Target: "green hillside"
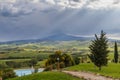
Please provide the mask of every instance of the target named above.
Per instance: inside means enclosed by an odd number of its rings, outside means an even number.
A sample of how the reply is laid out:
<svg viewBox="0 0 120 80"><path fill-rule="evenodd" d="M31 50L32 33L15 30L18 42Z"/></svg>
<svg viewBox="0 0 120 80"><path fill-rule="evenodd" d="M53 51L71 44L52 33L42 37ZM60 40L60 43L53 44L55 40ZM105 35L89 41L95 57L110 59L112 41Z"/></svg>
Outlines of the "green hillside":
<svg viewBox="0 0 120 80"><path fill-rule="evenodd" d="M97 74L101 74L102 75L111 77L115 78L119 78L120 80L120 71L119 67L120 69L120 64L110 63L106 66L103 67L101 71L99 71L97 67L96 67L91 63L83 63L81 64L67 68L66 67L67 70L78 71L83 71L92 72Z"/></svg>
<svg viewBox="0 0 120 80"><path fill-rule="evenodd" d="M75 77L73 77L67 74L60 72L41 72L43 73L38 73L26 76L14 78L12 79L7 79L10 80L81 80L83 79L79 79Z"/></svg>

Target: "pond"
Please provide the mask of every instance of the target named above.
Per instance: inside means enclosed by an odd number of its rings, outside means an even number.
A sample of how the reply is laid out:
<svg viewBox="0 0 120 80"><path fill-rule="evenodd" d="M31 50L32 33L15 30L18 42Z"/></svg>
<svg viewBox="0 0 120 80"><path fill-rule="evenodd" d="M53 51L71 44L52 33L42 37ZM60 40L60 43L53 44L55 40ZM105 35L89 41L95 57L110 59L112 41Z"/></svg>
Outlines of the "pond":
<svg viewBox="0 0 120 80"><path fill-rule="evenodd" d="M34 69L18 69L13 71L15 72L17 76L22 76L32 74L34 71ZM40 68L39 67L38 72L41 72L45 69L41 68Z"/></svg>

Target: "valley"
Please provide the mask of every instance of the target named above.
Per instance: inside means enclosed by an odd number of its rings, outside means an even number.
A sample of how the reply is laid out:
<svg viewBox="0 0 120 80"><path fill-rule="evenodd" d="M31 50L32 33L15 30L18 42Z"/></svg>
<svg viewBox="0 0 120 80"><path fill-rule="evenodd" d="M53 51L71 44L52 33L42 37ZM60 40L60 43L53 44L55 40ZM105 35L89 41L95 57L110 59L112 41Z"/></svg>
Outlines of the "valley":
<svg viewBox="0 0 120 80"><path fill-rule="evenodd" d="M45 68L45 64L47 58L48 59L50 55L56 53L54 52L59 50L63 53L61 54L67 53L65 54L70 54L73 58L77 56L78 58L79 56L80 62L80 66L83 63L91 63L90 59L88 58L88 54L90 54L89 47L90 43L91 45L91 40L84 40L86 41L80 40L73 40L69 41L47 41L33 42L35 43L29 42L25 43L23 42L19 42L19 45L18 42L10 43L6 43L0 44L0 66L1 64L0 68L6 67L7 69L7 67L15 69L31 69L32 64L33 65L32 61L36 62L35 63L34 67L37 68ZM108 48L110 52L109 51L108 62L112 63L111 62L113 61L114 57L114 41L109 41L108 46L109 44L109 48ZM118 51L120 52L119 46L120 48L120 44L118 41Z"/></svg>

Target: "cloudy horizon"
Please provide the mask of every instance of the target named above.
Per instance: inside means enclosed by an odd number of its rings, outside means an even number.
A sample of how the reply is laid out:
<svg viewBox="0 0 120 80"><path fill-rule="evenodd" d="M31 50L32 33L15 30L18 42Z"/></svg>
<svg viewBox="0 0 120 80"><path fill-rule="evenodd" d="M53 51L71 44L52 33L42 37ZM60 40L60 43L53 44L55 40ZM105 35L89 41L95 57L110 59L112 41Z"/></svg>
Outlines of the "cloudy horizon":
<svg viewBox="0 0 120 80"><path fill-rule="evenodd" d="M101 30L103 30L107 33L109 38L118 39L120 40L120 15L120 0L63 0L65 1L61 0L0 0L0 41L8 41L17 40L34 39L38 39L45 38L45 37L60 33L76 35L83 36L92 36L95 34L99 34Z"/></svg>

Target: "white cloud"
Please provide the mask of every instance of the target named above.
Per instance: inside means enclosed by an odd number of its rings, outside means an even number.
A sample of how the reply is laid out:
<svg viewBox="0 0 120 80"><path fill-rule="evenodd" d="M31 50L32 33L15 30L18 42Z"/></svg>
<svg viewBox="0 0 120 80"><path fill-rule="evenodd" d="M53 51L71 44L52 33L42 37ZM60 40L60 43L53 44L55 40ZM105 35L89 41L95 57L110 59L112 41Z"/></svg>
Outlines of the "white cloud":
<svg viewBox="0 0 120 80"><path fill-rule="evenodd" d="M103 10L107 9L106 10L118 8L119 10L120 6L120 0L0 0L0 10L1 14L2 12L6 13L5 12L9 15L7 16L12 15L19 15L19 13L22 14L28 14L34 12L35 10L38 11L42 11L46 10L44 11L49 10L49 11L52 10L57 10L61 11L67 9L65 8L74 9L81 9L83 8L95 10L103 9Z"/></svg>
<svg viewBox="0 0 120 80"><path fill-rule="evenodd" d="M120 4L119 0L96 0L92 2L90 2L87 6L88 8L93 9L107 9L120 8L120 7L119 3Z"/></svg>
<svg viewBox="0 0 120 80"><path fill-rule="evenodd" d="M14 3L17 1L15 0L0 0L0 2L3 2Z"/></svg>
<svg viewBox="0 0 120 80"><path fill-rule="evenodd" d="M38 0L33 0L33 3L38 3L40 1Z"/></svg>
<svg viewBox="0 0 120 80"><path fill-rule="evenodd" d="M55 1L53 0L47 0L45 1L49 4L51 4L55 5Z"/></svg>
<svg viewBox="0 0 120 80"><path fill-rule="evenodd" d="M120 40L119 34L120 35L119 33L115 33L113 34L109 34L107 35L109 39L111 39Z"/></svg>

